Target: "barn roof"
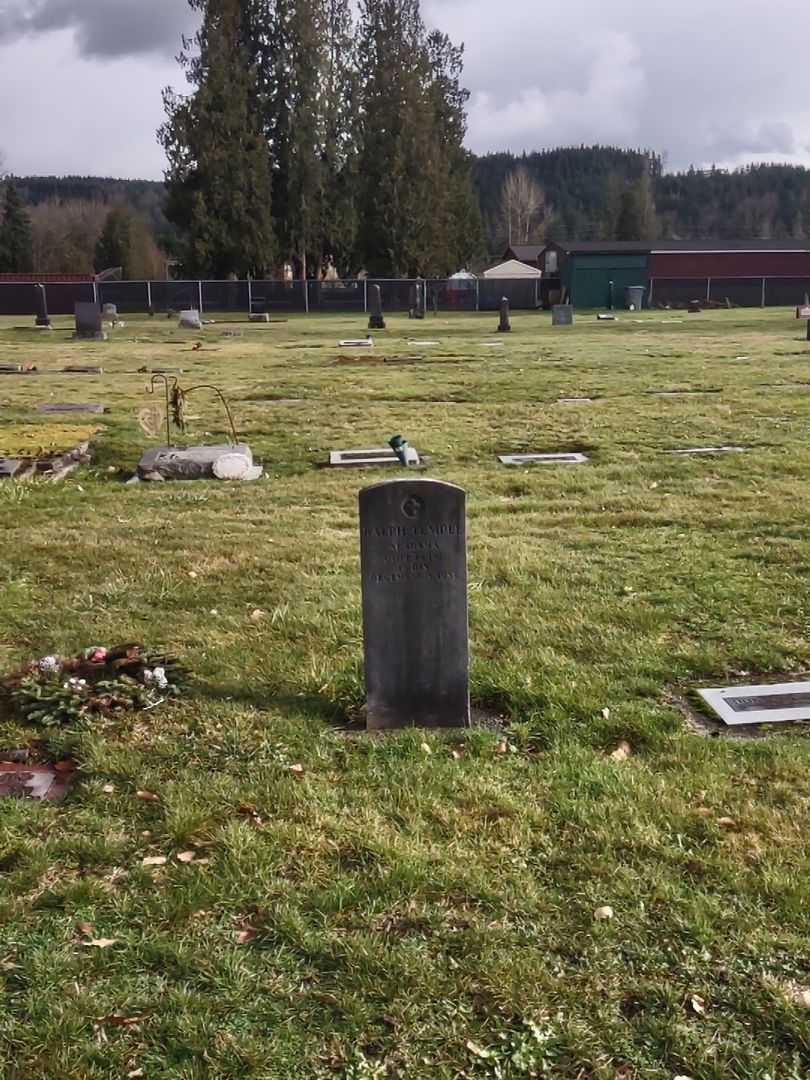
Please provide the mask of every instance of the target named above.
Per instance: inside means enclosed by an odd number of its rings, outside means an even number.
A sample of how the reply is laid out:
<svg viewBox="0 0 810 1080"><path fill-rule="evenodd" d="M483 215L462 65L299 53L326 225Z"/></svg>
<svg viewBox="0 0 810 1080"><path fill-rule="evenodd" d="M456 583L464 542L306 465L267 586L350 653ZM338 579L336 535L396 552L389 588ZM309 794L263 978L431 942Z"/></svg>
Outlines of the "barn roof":
<svg viewBox="0 0 810 1080"><path fill-rule="evenodd" d="M545 250L546 244L536 244L532 245L509 245L503 255L504 260L513 258L520 262L527 263L537 262L541 253Z"/></svg>
<svg viewBox="0 0 810 1080"><path fill-rule="evenodd" d="M810 245L807 241L755 240L724 241L720 240L664 240L648 241L569 241L549 242L549 246L558 248L570 255L583 255L594 254L615 255L673 253L680 252L684 253L769 252L789 252L810 250Z"/></svg>

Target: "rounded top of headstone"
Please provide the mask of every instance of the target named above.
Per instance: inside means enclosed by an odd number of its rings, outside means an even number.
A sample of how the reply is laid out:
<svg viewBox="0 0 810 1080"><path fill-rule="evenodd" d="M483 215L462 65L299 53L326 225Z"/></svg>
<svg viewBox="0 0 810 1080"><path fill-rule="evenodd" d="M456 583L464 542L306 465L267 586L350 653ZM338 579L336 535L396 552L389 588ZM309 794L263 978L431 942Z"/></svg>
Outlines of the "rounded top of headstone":
<svg viewBox="0 0 810 1080"><path fill-rule="evenodd" d="M388 489L397 485L412 487L418 485L424 486L435 489L440 488L449 491L454 491L466 494L466 489L454 484L424 477L404 477L380 482L361 489L360 495L384 489Z"/></svg>

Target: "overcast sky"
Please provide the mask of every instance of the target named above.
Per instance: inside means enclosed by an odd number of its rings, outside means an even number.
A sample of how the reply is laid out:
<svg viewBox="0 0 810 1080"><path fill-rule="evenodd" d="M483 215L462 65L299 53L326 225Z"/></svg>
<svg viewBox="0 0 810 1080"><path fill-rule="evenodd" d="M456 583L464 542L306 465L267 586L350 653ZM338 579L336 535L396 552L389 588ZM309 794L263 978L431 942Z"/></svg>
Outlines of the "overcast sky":
<svg viewBox="0 0 810 1080"><path fill-rule="evenodd" d="M810 164L810 98L807 71L808 30L805 5L798 0L686 0L664 6L661 0L568 0L564 6L538 0L423 0L426 19L466 45L466 83L471 91L468 144L476 152L501 149L522 150L594 142L650 147L665 154L669 168L768 160ZM0 0L0 149L7 169L17 174L87 174L160 179L164 160L153 135L162 118L161 91L164 85L185 86L175 59L182 31L194 28L186 0Z"/></svg>

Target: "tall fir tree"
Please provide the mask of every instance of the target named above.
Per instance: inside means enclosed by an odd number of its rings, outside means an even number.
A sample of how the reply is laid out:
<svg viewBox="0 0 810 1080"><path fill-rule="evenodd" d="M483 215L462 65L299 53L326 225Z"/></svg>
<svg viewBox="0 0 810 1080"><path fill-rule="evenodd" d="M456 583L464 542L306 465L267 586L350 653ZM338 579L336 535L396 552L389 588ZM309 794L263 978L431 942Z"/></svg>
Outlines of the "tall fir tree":
<svg viewBox="0 0 810 1080"><path fill-rule="evenodd" d="M360 216L358 246L365 264L371 273L387 276L438 276L458 268L459 254L471 237L462 235L474 218L469 163L462 147L466 93L460 86L461 55L443 35L426 36L418 0L362 0L358 54L361 91L358 171Z"/></svg>
<svg viewBox="0 0 810 1080"><path fill-rule="evenodd" d="M132 255L134 236L134 226L131 212L125 207L114 207L107 215L102 232L97 243L95 253L95 267L97 272L116 267L122 267L122 278L128 281L132 276Z"/></svg>
<svg viewBox="0 0 810 1080"><path fill-rule="evenodd" d="M0 223L0 272L17 273L26 272L34 270L32 228L30 219L24 208L21 198L13 181L9 180L6 185L3 214Z"/></svg>
<svg viewBox="0 0 810 1080"><path fill-rule="evenodd" d="M202 25L192 42L187 40L181 60L194 91L189 97L180 97L168 89L163 96L168 119L158 133L168 159L166 178L168 193L167 217L184 231L187 240L183 260L184 271L189 274L238 275L263 275L274 263L270 153L262 128L259 101L259 79L245 35L248 29L245 6L240 0L189 0L190 6L201 13Z"/></svg>

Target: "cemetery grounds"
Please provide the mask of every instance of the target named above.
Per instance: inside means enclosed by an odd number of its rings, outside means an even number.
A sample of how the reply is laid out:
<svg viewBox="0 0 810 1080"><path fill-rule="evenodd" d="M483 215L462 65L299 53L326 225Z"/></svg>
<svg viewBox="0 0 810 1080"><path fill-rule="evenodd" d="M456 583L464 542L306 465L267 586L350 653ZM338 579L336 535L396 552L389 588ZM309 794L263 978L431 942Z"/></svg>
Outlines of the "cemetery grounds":
<svg viewBox="0 0 810 1080"><path fill-rule="evenodd" d="M72 754L80 770L63 805L0 801L0 1075L11 1080L109 1078L570 1078L574 1080L799 1080L810 1075L809 741L803 728L737 736L693 731L681 706L697 687L791 679L810 669L809 344L790 310L624 313L612 324L579 313L573 329L551 330L549 315L514 313L512 334L496 336L497 314L387 318L371 356L424 356L424 363L384 364L335 342L366 333L363 316L294 317L268 326L218 323L195 335L170 321L129 315L106 343L71 342L72 319L55 317L53 333L13 330L23 319L0 320L0 360L57 370L74 363L103 365L104 375L0 376L0 443L22 424L47 445L51 424L93 426L93 461L62 481L0 484L0 670L42 655L131 640L168 647L194 671L194 687L178 704L112 721L39 731L0 717L0 745ZM357 730L363 700L357 490L399 472L317 469L330 450L382 446L398 432L433 460L426 474L467 489L473 701L481 725L469 731L366 735ZM135 414L151 402L140 367L182 366L181 384L216 382L231 400L238 430L268 474L251 483L123 484L148 445ZM193 397L190 441L225 441L224 415L213 395ZM497 453L584 451L587 465L504 468ZM103 402L104 416L40 416L33 409L43 402ZM667 449L738 445L748 452L693 458L666 454Z"/></svg>

